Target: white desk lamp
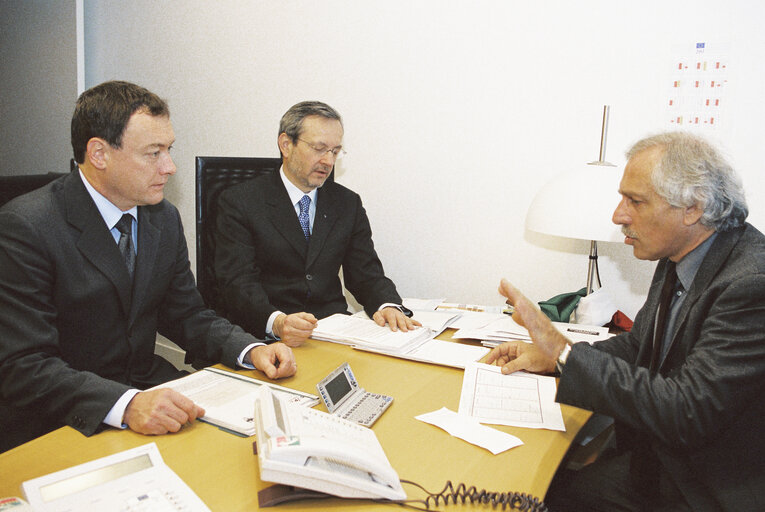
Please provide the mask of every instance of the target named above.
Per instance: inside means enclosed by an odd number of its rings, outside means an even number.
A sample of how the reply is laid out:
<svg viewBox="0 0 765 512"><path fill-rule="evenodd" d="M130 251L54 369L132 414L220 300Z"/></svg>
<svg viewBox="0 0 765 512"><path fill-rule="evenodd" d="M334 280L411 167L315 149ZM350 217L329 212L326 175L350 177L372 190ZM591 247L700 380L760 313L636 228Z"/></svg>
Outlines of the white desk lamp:
<svg viewBox="0 0 765 512"><path fill-rule="evenodd" d="M527 229L544 234L591 241L586 289L588 295L601 286L597 261L597 241L620 242L624 240L619 227L611 222L612 215L619 201L618 188L621 176L615 166L605 161L606 138L609 112L609 105L604 107L599 160L561 174L546 184L537 194L529 208L526 220Z"/></svg>

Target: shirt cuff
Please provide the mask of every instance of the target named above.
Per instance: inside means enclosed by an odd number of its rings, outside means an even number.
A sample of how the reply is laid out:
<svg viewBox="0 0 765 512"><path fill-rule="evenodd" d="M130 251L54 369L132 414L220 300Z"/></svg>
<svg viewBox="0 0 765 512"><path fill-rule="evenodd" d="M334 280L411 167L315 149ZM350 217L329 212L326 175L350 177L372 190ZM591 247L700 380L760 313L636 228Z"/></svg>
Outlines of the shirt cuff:
<svg viewBox="0 0 765 512"><path fill-rule="evenodd" d="M279 315L283 314L282 312L277 310L270 315L267 322L265 330L265 334L272 339L281 339L273 333L273 325L276 319Z"/></svg>
<svg viewBox="0 0 765 512"><path fill-rule="evenodd" d="M123 423L125 411L129 403L132 399L139 391L138 389L130 389L123 394L118 400L108 413L103 421L103 423L116 428L123 429L127 428L127 424Z"/></svg>
<svg viewBox="0 0 765 512"><path fill-rule="evenodd" d="M413 312L409 309L401 305L393 303L384 303L378 308L378 312L384 308L388 307L392 307L397 309L401 312L407 317L410 318L413 316Z"/></svg>
<svg viewBox="0 0 765 512"><path fill-rule="evenodd" d="M248 369L256 369L254 365L245 362L245 357L251 349L257 346L262 346L266 344L259 342L257 343L253 343L247 346L240 354L237 360L238 366Z"/></svg>

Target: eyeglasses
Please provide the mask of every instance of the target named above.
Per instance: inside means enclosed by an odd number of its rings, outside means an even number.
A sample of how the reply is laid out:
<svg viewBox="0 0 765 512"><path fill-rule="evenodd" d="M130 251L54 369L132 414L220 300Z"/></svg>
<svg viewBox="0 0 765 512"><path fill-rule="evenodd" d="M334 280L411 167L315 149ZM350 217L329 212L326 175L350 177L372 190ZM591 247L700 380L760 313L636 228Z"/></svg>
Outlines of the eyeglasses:
<svg viewBox="0 0 765 512"><path fill-rule="evenodd" d="M340 158L347 153L342 147L343 146L338 146L333 148L329 148L323 145L317 146L303 139L298 138L298 140L304 142L308 146L315 152L318 157L323 157L326 153L331 153L336 160Z"/></svg>

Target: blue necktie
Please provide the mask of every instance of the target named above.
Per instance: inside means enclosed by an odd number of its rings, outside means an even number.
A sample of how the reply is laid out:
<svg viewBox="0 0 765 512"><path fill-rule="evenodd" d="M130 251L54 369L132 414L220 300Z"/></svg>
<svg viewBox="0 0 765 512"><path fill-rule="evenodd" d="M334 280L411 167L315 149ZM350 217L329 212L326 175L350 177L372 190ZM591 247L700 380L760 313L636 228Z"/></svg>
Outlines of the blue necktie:
<svg viewBox="0 0 765 512"><path fill-rule="evenodd" d="M308 195L304 195L298 203L300 210L298 218L305 237L308 242L310 238L310 226L309 209L311 200Z"/></svg>
<svg viewBox="0 0 765 512"><path fill-rule="evenodd" d="M132 225L133 217L129 214L124 214L115 226L121 234L118 243L118 248L126 264L129 274L132 280L134 273L136 255L133 244L132 235Z"/></svg>

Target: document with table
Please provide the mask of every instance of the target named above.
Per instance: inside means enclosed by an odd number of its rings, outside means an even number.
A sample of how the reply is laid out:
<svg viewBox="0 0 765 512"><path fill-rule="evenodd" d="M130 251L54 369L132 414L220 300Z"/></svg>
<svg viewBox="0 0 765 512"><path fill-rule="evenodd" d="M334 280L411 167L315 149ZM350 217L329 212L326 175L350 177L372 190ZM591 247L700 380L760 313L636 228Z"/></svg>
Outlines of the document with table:
<svg viewBox="0 0 765 512"><path fill-rule="evenodd" d="M554 377L543 376L519 371L509 375L501 374L501 367L479 363L473 363L466 366L460 400L459 413L473 417L482 423L494 424L565 431L560 405L555 402L556 384Z"/></svg>

